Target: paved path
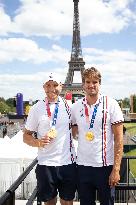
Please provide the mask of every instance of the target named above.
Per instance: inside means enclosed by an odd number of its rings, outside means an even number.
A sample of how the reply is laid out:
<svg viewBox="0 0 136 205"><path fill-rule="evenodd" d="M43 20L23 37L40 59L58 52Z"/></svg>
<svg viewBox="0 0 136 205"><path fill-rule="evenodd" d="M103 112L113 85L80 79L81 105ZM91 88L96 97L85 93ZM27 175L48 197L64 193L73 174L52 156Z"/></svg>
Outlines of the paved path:
<svg viewBox="0 0 136 205"><path fill-rule="evenodd" d="M132 135L131 137L126 131L126 134L124 136L124 145L136 145L136 143L133 141L131 139ZM134 135L133 134L133 136L134 136Z"/></svg>

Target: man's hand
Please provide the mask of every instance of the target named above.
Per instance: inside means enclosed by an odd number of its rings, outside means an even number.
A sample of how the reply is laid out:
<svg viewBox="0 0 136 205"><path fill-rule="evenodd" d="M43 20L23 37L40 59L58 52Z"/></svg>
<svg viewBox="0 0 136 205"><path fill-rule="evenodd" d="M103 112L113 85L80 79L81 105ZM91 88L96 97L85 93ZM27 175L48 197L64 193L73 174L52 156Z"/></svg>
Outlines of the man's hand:
<svg viewBox="0 0 136 205"><path fill-rule="evenodd" d="M40 139L38 139L38 143L39 143L38 147L40 147L44 148L45 146L50 144L53 139L51 138L47 135L44 136Z"/></svg>
<svg viewBox="0 0 136 205"><path fill-rule="evenodd" d="M120 177L119 170L115 170L114 167L109 177L109 183L110 187L113 187L117 185L120 179Z"/></svg>

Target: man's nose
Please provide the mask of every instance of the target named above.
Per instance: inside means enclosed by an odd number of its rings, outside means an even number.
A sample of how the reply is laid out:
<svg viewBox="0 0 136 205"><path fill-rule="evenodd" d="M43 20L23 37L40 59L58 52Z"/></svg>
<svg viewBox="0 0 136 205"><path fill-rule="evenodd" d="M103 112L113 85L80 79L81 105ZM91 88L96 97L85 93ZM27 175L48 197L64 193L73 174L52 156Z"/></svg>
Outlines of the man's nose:
<svg viewBox="0 0 136 205"><path fill-rule="evenodd" d="M55 90L54 86L50 86L50 91L54 91Z"/></svg>
<svg viewBox="0 0 136 205"><path fill-rule="evenodd" d="M89 87L93 87L94 85L94 84L90 82L88 85Z"/></svg>

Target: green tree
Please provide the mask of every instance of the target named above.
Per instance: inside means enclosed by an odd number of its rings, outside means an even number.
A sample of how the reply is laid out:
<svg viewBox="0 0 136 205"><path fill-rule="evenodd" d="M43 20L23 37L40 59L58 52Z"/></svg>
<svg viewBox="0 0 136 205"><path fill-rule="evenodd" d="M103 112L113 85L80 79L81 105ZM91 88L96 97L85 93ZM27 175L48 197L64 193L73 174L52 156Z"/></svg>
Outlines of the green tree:
<svg viewBox="0 0 136 205"><path fill-rule="evenodd" d="M123 106L122 104L123 108L130 108L130 99L129 98L125 98L122 100Z"/></svg>
<svg viewBox="0 0 136 205"><path fill-rule="evenodd" d="M6 104L10 107L10 111L13 112L15 112L16 108L15 110L15 99L14 98L10 98L6 100Z"/></svg>
<svg viewBox="0 0 136 205"><path fill-rule="evenodd" d="M0 97L0 102L5 102L5 99L2 97Z"/></svg>
<svg viewBox="0 0 136 205"><path fill-rule="evenodd" d="M134 95L133 98L133 112L136 113L136 95Z"/></svg>
<svg viewBox="0 0 136 205"><path fill-rule="evenodd" d="M5 114L7 114L10 110L11 109L5 102L1 101L0 102L0 113Z"/></svg>

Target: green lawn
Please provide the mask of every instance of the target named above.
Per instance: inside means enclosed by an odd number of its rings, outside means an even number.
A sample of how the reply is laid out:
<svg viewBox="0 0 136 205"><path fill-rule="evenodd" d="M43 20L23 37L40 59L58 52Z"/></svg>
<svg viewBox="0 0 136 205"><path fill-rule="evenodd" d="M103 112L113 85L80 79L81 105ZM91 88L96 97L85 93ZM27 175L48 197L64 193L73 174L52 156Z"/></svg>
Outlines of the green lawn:
<svg viewBox="0 0 136 205"><path fill-rule="evenodd" d="M131 136L136 135L136 123L123 123L126 128L126 130Z"/></svg>
<svg viewBox="0 0 136 205"><path fill-rule="evenodd" d="M126 132L131 136L132 136L136 135L136 123L124 123L124 125L126 128ZM130 159L130 169L134 176L136 177L136 159L132 159L131 161ZM136 148L132 150L124 154L127 156L136 156Z"/></svg>
<svg viewBox="0 0 136 205"><path fill-rule="evenodd" d="M131 159L130 162L130 169L133 174L135 177L136 179L136 159ZM136 149L134 149L130 151L125 154L127 156L136 156Z"/></svg>

